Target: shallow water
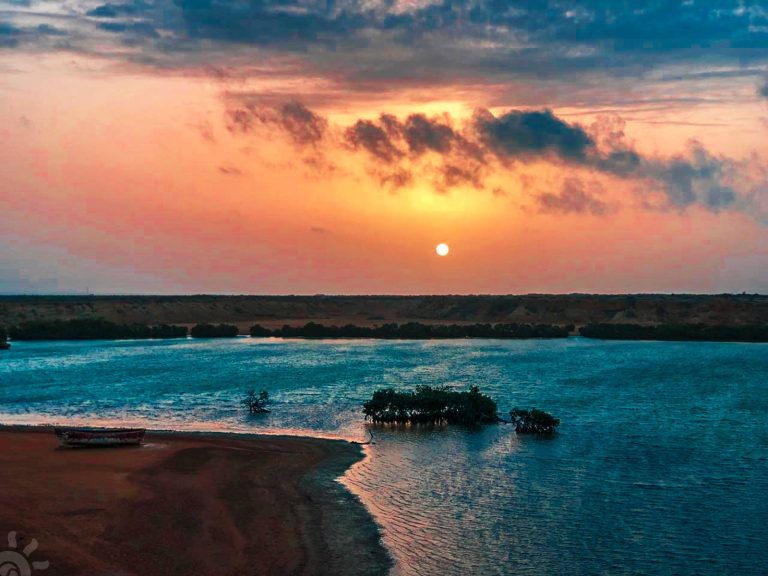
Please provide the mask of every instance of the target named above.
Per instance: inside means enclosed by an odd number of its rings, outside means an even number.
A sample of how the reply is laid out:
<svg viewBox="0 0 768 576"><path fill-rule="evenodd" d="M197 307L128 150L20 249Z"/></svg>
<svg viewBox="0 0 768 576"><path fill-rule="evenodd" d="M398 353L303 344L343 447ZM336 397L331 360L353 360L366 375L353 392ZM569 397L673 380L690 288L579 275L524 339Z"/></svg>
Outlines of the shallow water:
<svg viewBox="0 0 768 576"><path fill-rule="evenodd" d="M344 482L366 502L383 526L383 538L398 563L395 572L407 574L766 574L768 568L768 344L601 342L577 338L551 341L288 341L239 338L235 340L191 340L124 342L18 342L0 356L0 423L86 422L137 424L166 429L304 433L364 440L360 406L376 387L446 384L464 388L473 383L496 398L501 408L536 405L557 414L563 422L560 433L551 440L517 436L509 426L489 426L480 431L458 429L380 429L366 459L349 471ZM269 415L249 418L237 403L247 388L267 388L275 402Z"/></svg>

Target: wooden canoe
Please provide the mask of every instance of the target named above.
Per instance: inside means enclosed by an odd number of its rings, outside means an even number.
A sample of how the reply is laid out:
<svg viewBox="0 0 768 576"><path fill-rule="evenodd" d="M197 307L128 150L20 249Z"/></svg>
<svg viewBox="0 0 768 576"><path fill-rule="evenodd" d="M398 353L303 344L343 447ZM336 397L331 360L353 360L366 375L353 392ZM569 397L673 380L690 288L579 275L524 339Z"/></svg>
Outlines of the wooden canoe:
<svg viewBox="0 0 768 576"><path fill-rule="evenodd" d="M140 445L147 430L139 428L71 428L58 427L54 429L61 446L121 446Z"/></svg>

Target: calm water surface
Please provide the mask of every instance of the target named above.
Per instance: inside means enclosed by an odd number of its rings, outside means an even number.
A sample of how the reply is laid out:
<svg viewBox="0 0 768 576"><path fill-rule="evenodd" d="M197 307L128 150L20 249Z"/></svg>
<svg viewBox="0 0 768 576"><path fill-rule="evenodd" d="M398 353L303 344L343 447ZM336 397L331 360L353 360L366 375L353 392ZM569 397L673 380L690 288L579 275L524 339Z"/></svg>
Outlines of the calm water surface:
<svg viewBox="0 0 768 576"><path fill-rule="evenodd" d="M0 423L80 422L131 423L166 429L291 432L364 439L360 405L378 386L451 385L463 388L475 383L497 399L501 409L533 405L548 409L563 420L560 434L549 440L518 436L507 426L489 426L480 431L392 429L379 431L366 459L351 469L343 481L365 501L382 525L384 541L396 559L398 574L768 574L768 344L598 342L589 340L396 342L384 341L289 341L240 338L236 340L113 342L20 342L0 355ZM247 388L267 388L275 402L270 416L246 417L238 403Z"/></svg>

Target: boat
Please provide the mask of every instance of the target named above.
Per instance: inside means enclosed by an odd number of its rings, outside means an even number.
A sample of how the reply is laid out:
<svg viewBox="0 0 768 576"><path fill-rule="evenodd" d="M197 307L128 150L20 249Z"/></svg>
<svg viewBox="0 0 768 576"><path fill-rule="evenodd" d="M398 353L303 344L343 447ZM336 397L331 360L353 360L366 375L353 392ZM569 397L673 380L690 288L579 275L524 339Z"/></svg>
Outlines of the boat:
<svg viewBox="0 0 768 576"><path fill-rule="evenodd" d="M0 341L0 350L7 350L9 349L11 345L6 341Z"/></svg>
<svg viewBox="0 0 768 576"><path fill-rule="evenodd" d="M140 445L144 437L146 429L140 428L72 428L56 427L54 430L61 446L131 446Z"/></svg>

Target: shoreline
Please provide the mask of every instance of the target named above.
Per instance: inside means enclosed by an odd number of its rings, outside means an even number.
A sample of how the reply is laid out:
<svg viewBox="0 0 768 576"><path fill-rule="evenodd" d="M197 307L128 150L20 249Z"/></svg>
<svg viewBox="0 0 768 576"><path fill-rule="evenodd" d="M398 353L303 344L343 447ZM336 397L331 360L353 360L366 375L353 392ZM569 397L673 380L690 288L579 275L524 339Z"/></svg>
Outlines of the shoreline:
<svg viewBox="0 0 768 576"><path fill-rule="evenodd" d="M364 455L360 447L345 441L298 436L257 435L230 433L148 431L144 446L135 448L60 449L50 427L27 425L4 425L0 427L0 531L17 531L21 543L36 538L40 546L31 560L48 560L51 565L45 574L134 574L171 576L177 574L387 574L393 562L381 541L378 524L360 499L338 479Z"/></svg>

